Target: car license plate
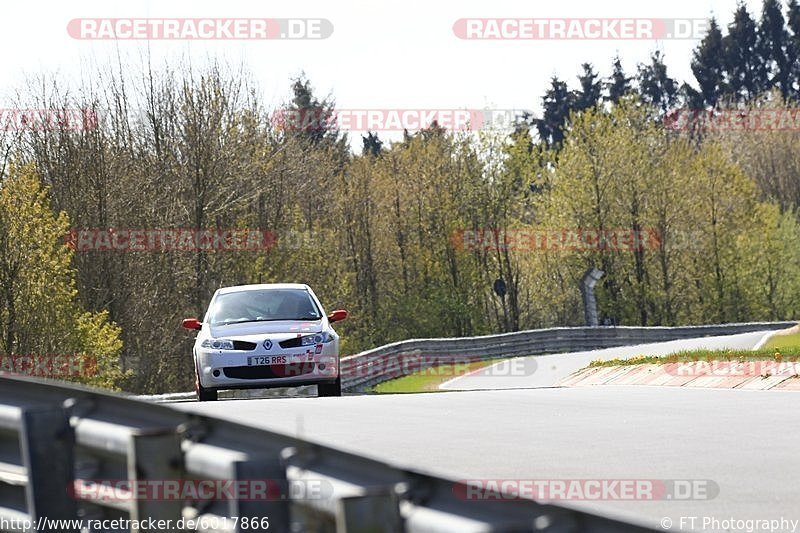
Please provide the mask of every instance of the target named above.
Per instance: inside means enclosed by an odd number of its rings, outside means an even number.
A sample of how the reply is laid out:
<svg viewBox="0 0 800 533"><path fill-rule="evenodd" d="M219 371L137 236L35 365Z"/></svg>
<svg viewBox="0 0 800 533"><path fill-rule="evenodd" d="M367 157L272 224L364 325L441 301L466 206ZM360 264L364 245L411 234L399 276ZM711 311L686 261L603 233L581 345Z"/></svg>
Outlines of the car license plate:
<svg viewBox="0 0 800 533"><path fill-rule="evenodd" d="M254 356L248 357L248 366L273 365L281 365L287 363L287 359L285 355L278 356Z"/></svg>

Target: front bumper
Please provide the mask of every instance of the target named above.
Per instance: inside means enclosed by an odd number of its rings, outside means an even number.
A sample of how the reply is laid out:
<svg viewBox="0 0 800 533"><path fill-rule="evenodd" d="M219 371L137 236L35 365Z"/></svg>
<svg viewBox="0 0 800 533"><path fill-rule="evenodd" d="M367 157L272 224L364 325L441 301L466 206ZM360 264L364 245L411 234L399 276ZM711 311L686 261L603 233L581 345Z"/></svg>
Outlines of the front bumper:
<svg viewBox="0 0 800 533"><path fill-rule="evenodd" d="M315 347L280 350L228 351L195 349L195 360L199 381L202 387L215 390L256 388L287 387L335 382L339 374L338 342L333 342L323 346L319 354L315 353ZM257 365L248 365L248 358L267 355L271 356L285 356L285 364Z"/></svg>

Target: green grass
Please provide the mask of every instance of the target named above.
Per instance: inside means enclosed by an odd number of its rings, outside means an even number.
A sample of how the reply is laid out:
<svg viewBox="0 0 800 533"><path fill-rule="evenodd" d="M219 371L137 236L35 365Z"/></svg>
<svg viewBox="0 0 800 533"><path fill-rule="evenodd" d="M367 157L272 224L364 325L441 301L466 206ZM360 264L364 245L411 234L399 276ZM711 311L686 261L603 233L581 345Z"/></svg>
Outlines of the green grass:
<svg viewBox="0 0 800 533"><path fill-rule="evenodd" d="M797 334L773 336L766 345L766 348L783 350L800 349L800 333Z"/></svg>
<svg viewBox="0 0 800 533"><path fill-rule="evenodd" d="M685 351L678 352L664 356L640 356L629 359L615 359L604 361L597 360L590 363L589 367L627 366L642 364L658 364L699 361L759 361L764 360L779 361L800 361L800 345L796 345L785 348L766 348L755 351L749 350L707 350Z"/></svg>
<svg viewBox="0 0 800 533"><path fill-rule="evenodd" d="M422 370L409 375L384 382L377 385L373 388L373 392L380 393L413 393L438 391L439 385L451 379L493 364L503 361L503 359L491 359L493 360L475 361L468 363L462 363L439 365Z"/></svg>

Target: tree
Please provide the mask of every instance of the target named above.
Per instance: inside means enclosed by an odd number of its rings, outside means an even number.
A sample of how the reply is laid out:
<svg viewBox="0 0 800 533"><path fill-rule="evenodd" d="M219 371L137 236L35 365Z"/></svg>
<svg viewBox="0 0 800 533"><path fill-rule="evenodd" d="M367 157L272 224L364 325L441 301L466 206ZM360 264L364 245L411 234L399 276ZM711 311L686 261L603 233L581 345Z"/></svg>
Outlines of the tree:
<svg viewBox="0 0 800 533"><path fill-rule="evenodd" d="M554 76L551 80L551 85L543 98L543 118L535 122L540 137L548 147L559 147L563 141L566 122L573 107L573 95L569 90L566 82L560 80Z"/></svg>
<svg viewBox="0 0 800 533"><path fill-rule="evenodd" d="M369 155L376 156L380 155L382 148L383 142L379 138L377 133L368 132L368 134L366 137L362 136L362 155Z"/></svg>
<svg viewBox="0 0 800 533"><path fill-rule="evenodd" d="M163 393L191 388L191 333L176 333L180 319L202 311L216 287L244 283L290 281L309 282L328 309L343 306L354 311L342 329L344 355L410 337L459 336L583 323L577 281L589 265L608 272L597 292L603 314L622 324L670 325L727 320L756 320L797 315L799 277L797 214L800 162L796 130L755 136L750 132L713 132L698 139L668 131L654 117L675 103L675 86L657 53L652 64L640 67L646 95L638 99L618 60L611 78L615 104L577 108L597 100L597 74L585 65L582 85L573 92L557 78L552 79L541 122L523 116L510 136L496 131L456 134L434 125L419 132L404 132L402 141L385 145L373 131L364 136L362 155L352 155L332 127L321 138L274 122L241 72L228 73L216 66L202 71L145 70L141 80L123 71L109 79L95 75L77 93L43 95L19 108L101 108L107 112L94 130L27 132L5 140L13 160L35 163L45 187L18 166L0 186L0 341L15 351L64 350L96 355L106 383L120 384L119 366L136 370L128 390ZM273 233L278 241L258 251L155 251L131 253L70 252L51 237L65 232L73 228L249 228ZM640 240L617 248L564 243L552 249L537 238L578 229L634 236ZM308 80L293 80L291 106L332 109L332 98L315 97ZM775 93L748 105L763 110L791 107ZM498 276L506 281L507 297L501 301L491 290Z"/></svg>
<svg viewBox="0 0 800 533"><path fill-rule="evenodd" d="M746 5L742 2L735 12L733 22L729 25L728 34L723 39L723 47L725 58L725 68L727 75L726 83L737 100L747 100L754 97L766 88L768 84L765 67L758 56L756 49L758 39L756 24L747 9Z"/></svg>
<svg viewBox="0 0 800 533"><path fill-rule="evenodd" d="M791 34L788 38L787 47L787 58L789 62L792 82L790 96L797 100L800 95L800 83L797 81L800 80L800 3L796 0L790 0L788 8L787 24Z"/></svg>
<svg viewBox="0 0 800 533"><path fill-rule="evenodd" d="M57 215L51 211L48 194L33 166L12 167L0 188L0 303L0 347L5 357L20 355L41 360L56 355L63 358L67 369L53 368L56 377L67 377L79 381L118 389L130 375L121 371L119 359L122 346L119 327L107 320L108 313L86 313L76 301L75 273L70 264L73 252L63 240L69 229L69 219L63 212Z"/></svg>
<svg viewBox="0 0 800 533"><path fill-rule="evenodd" d="M697 286L693 313L699 313L714 323L740 322L753 314L752 301L746 297L747 286L753 281L748 280L743 265L747 262L738 237L752 226L758 204L755 183L727 155L719 143L712 139L704 143L686 170L692 178L684 192L693 199L695 205L691 212L693 227L700 229L702 247L692 259L691 268Z"/></svg>
<svg viewBox="0 0 800 533"><path fill-rule="evenodd" d="M639 64L637 79L642 100L659 110L664 115L676 102L679 88L677 82L669 76L661 52L657 51L651 57L651 63L647 65L643 64Z"/></svg>
<svg viewBox="0 0 800 533"><path fill-rule="evenodd" d="M314 94L310 82L303 77L293 79L292 88L293 97L287 115L292 122L290 129L293 133L308 140L313 144L317 144L326 139L331 139L335 140L338 136L338 128L334 109L335 103L330 99L319 100Z"/></svg>
<svg viewBox="0 0 800 533"><path fill-rule="evenodd" d="M395 340L416 336L447 334L463 336L486 331L488 321L485 314L486 289L476 284L479 274L469 254L460 254L453 237L468 228L489 226L490 222L484 215L478 216L489 202L489 186L477 155L466 135L455 135L440 128L432 127L406 137L404 141L395 143L378 158L362 157L354 159L340 200L350 236L352 227L353 245L347 245L349 270L361 286L354 288L359 293L371 291L368 270L372 267L378 299L376 316L383 317L373 330L372 335ZM355 192L360 190L364 201L356 201ZM371 253L367 248L368 235L372 236Z"/></svg>
<svg viewBox="0 0 800 533"><path fill-rule="evenodd" d="M800 265L793 262L796 246L792 242L797 225L777 220L778 206L759 201L755 183L713 138L694 146L684 137L672 135L650 118L652 112L636 100L624 99L610 111L592 110L575 117L553 168L552 184L542 199L542 229L600 235L624 233L633 236L627 245L603 247L595 237L584 248L580 240L574 241L575 249L555 249L551 262L529 262L531 266L548 272L540 277L553 284L566 277L565 291L574 290L581 275L588 267L595 266L607 273L597 290L600 313L625 324L653 325L750 320L754 316L785 316L793 313L790 307L798 302L795 296L783 297L783 291L794 291L800 280ZM764 260L765 252L754 252L759 245L759 233L767 238L768 250L782 250L774 259ZM553 296L549 287L543 290L557 303L567 299ZM758 265L751 265L753 255L761 258Z"/></svg>
<svg viewBox="0 0 800 533"><path fill-rule="evenodd" d="M747 299L752 301L753 313L773 321L796 319L800 307L800 277L797 270L800 265L800 248L796 244L800 239L800 228L796 212L790 211L782 212L777 204L763 203L758 206L750 226L741 237L741 245L746 256L751 259L743 264L745 276L753 281L746 286Z"/></svg>
<svg viewBox="0 0 800 533"><path fill-rule="evenodd" d="M725 91L725 73L724 68L725 62L722 33L715 18L710 18L708 32L698 47L694 50L691 63L691 69L699 86L703 104L709 107L714 108Z"/></svg>
<svg viewBox="0 0 800 533"><path fill-rule="evenodd" d="M763 9L757 36L756 49L760 64L764 69L765 85L760 89L767 90L773 87L779 88L783 96L787 96L791 93L793 85L789 46L789 35L785 28L785 22L779 0L764 0Z"/></svg>
<svg viewBox="0 0 800 533"><path fill-rule="evenodd" d="M631 82L633 78L627 76L624 71L619 56L615 56L613 63L613 71L610 77L606 82L606 88L608 95L607 100L617 104L622 98L632 90Z"/></svg>
<svg viewBox="0 0 800 533"><path fill-rule="evenodd" d="M725 131L714 132L713 137L726 148L731 159L737 163L758 186L763 196L778 204L783 212L795 212L800 206L800 132L793 128L788 128L784 131L754 132L744 129L732 129ZM781 98L777 88L774 93L752 101L743 107L742 111L749 114L775 113L777 124L794 123L792 118L785 119L794 116L793 104L790 100Z"/></svg>
<svg viewBox="0 0 800 533"><path fill-rule="evenodd" d="M580 88L574 92L572 97L573 103L572 108L577 112L594 107L601 101L603 84L598 75L594 70L590 63L584 63L582 66L582 72L578 77Z"/></svg>
<svg viewBox="0 0 800 533"><path fill-rule="evenodd" d="M574 232L579 229L601 232L615 228L615 198L619 193L617 186L620 177L616 165L618 158L629 148L617 145L618 137L614 135L614 126L610 118L596 108L577 117L575 123L568 133L554 170L553 184L543 210L543 228L555 228L559 231ZM568 281L567 285L572 291L576 288L582 272L588 267L595 266L607 273L604 282L598 291L601 314L623 320L622 305L623 276L618 265L620 258L614 251L595 248L575 253L561 250L556 246L554 262L561 261L567 264Z"/></svg>

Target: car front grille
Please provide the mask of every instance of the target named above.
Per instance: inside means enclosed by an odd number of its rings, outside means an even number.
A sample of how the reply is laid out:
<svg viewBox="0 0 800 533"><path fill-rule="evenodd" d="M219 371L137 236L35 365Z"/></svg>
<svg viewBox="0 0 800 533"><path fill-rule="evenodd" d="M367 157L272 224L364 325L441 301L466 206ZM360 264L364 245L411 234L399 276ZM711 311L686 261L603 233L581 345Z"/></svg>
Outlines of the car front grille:
<svg viewBox="0 0 800 533"><path fill-rule="evenodd" d="M237 379L260 379L277 378L294 377L311 373L316 369L316 363L312 362L301 362L296 364L276 365L248 366L230 367L223 367L222 371L226 377Z"/></svg>
<svg viewBox="0 0 800 533"><path fill-rule="evenodd" d="M285 349L288 348L293 348L300 347L302 342L301 337L297 337L290 339L279 342L280 347Z"/></svg>
<svg viewBox="0 0 800 533"><path fill-rule="evenodd" d="M233 343L234 350L250 351L255 350L258 344L254 343L245 341L234 340Z"/></svg>

